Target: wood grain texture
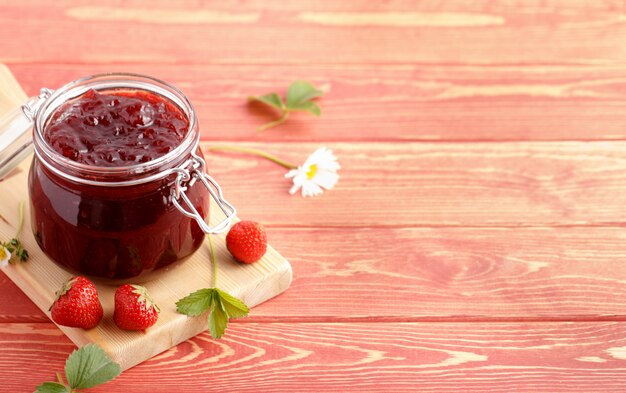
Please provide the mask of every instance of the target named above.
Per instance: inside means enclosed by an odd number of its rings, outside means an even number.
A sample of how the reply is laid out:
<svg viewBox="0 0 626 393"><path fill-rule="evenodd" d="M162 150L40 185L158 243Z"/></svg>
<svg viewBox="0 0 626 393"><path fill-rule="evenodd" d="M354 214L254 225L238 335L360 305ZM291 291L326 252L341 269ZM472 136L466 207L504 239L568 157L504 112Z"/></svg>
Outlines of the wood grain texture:
<svg viewBox="0 0 626 393"><path fill-rule="evenodd" d="M414 321L499 321L505 320L552 321L626 320L624 301L626 297L626 264L620 262L626 258L626 234L622 228L522 228L518 229L472 228L280 228L269 227L268 233L271 243L289 257L294 270L294 279L289 290L280 296L253 309L245 322ZM49 320L11 281L0 272L0 314L5 322L36 321L42 322Z"/></svg>
<svg viewBox="0 0 626 393"><path fill-rule="evenodd" d="M232 323L228 334L221 341L214 341L205 333L190 340L139 366L127 371L111 383L89 390L95 392L123 391L132 393L149 391L206 392L347 392L430 392L525 393L562 391L587 393L604 392L623 392L626 388L623 375L626 365L626 323L414 323L290 324L270 323ZM66 355L73 346L52 324L24 324L0 324L0 364L5 372L0 375L0 380L7 391L32 391L39 382L54 379L54 370L61 370ZM46 367L31 367L34 361ZM27 374L19 370L29 369Z"/></svg>
<svg viewBox="0 0 626 393"><path fill-rule="evenodd" d="M622 225L626 220L626 195L623 191L626 160L626 142L530 142L522 143L335 143L326 144L336 153L342 166L341 178L336 188L315 199L306 199L288 194L290 182L282 177L286 171L271 162L248 156L226 153L207 153L208 170L220 183L226 194L239 209L240 216L258 220L269 225L315 227L402 226L521 226ZM261 148L300 165L320 144L302 143L243 143L237 145Z"/></svg>
<svg viewBox="0 0 626 393"><path fill-rule="evenodd" d="M95 73L118 71L149 74L170 82L182 89L193 103L198 113L203 140L305 141L407 141L428 140L461 141L540 140L601 140L626 139L626 70L620 66L597 65L585 66L510 66L390 65L227 65L190 65L128 64L56 64L50 67L28 64L12 64L11 69L29 95L36 95L42 87L56 88L75 79ZM247 96L275 91L283 94L290 83L297 79L308 79L316 84L330 87L330 91L319 101L324 113L319 119L306 114L294 114L285 125L259 133L255 132L256 127L274 118L276 113L259 105L247 105Z"/></svg>
<svg viewBox="0 0 626 393"><path fill-rule="evenodd" d="M624 392L626 367L624 238L625 80L626 6L620 1L557 0L497 1L392 0L383 2L225 0L221 2L146 0L95 2L60 0L44 6L37 0L0 1L0 38L0 61L8 62L29 94L96 72L129 71L154 75L174 83L187 93L198 109L204 141L213 144L222 142L261 148L298 163L321 144L333 148L342 165L339 187L314 200L289 196L283 169L259 159L229 154L209 154L210 169L244 217L268 223L271 242L293 261L294 281L288 292L253 309L250 317L233 323L223 341L214 341L205 333L131 369L95 392L198 391L267 392L558 392ZM10 391L31 391L40 382L53 378L74 345L0 272L0 383ZM332 91L319 101L325 114L318 120L301 113L284 126L258 135L252 130L274 114L245 104L246 95L284 89L295 78L330 85Z"/></svg>
<svg viewBox="0 0 626 393"><path fill-rule="evenodd" d="M55 2L44 7L34 2L17 3L4 1L0 6L0 37L11 37L16 32L30 40L26 46L23 40L3 40L0 44L0 61L9 63L94 62L117 64L121 61L141 63L244 63L295 64L317 63L350 64L374 63L519 64L602 64L625 62L626 58L621 46L626 38L623 4L610 2L572 2L561 0L549 2L532 1L525 5L505 1L451 2L436 1L387 3L372 7L363 0L337 7L333 2L290 1L288 6L230 1L222 4L195 2L173 3L159 2L155 4L111 2L91 3L73 2ZM77 31L81 35L73 40Z"/></svg>

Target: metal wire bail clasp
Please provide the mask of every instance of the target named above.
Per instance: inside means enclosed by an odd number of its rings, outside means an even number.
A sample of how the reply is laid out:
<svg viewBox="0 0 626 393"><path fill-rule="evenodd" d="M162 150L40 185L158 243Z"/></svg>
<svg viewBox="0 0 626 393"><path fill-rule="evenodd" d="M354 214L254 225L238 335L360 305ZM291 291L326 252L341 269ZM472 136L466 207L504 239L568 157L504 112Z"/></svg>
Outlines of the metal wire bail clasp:
<svg viewBox="0 0 626 393"><path fill-rule="evenodd" d="M44 88L38 97L32 97L19 108L15 108L0 117L0 180L9 173L33 151L33 144L32 131L34 119L38 111L54 91Z"/></svg>
<svg viewBox="0 0 626 393"><path fill-rule="evenodd" d="M29 119L33 120L36 115L38 110L43 104L45 100L51 96L54 91L50 89L46 88L41 88L39 97L32 97L25 103L21 107L22 111Z"/></svg>
<svg viewBox="0 0 626 393"><path fill-rule="evenodd" d="M172 202L177 208L182 213L187 217L194 218L202 230L207 234L217 234L222 233L229 229L232 222L236 215L236 209L228 202L223 198L223 194L221 189L217 182L205 172L205 161L199 156L192 152L192 158L179 167L174 169L177 174L177 178L175 182L175 186L172 190ZM205 186L222 211L226 216L220 223L213 227L209 226L193 205L191 201L185 192L195 184L199 180ZM180 204L179 200L183 201L187 209Z"/></svg>

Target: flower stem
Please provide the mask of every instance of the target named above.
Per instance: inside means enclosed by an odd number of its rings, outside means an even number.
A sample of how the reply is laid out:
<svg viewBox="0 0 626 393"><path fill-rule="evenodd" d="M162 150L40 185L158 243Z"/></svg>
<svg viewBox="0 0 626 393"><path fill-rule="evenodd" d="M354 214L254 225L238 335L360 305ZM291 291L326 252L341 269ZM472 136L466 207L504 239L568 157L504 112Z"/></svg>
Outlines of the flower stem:
<svg viewBox="0 0 626 393"><path fill-rule="evenodd" d="M269 122L258 127L257 128L257 132L261 132L265 130L279 125L285 122L288 118L289 112L285 110L279 119Z"/></svg>
<svg viewBox="0 0 626 393"><path fill-rule="evenodd" d="M15 239L18 239L23 227L24 215L24 203L22 200L19 204L18 208L19 214L17 230L16 232Z"/></svg>
<svg viewBox="0 0 626 393"><path fill-rule="evenodd" d="M287 169L294 169L298 167L291 163L285 161L273 155L258 149L242 147L222 145L218 145L216 146L209 146L207 150L212 151L237 152L254 155L264 158L277 164Z"/></svg>
<svg viewBox="0 0 626 393"><path fill-rule="evenodd" d="M215 253L211 237L211 235L208 235L209 245L210 250L211 254L211 258L213 267L213 287L217 289L217 272L218 274L216 259Z"/></svg>

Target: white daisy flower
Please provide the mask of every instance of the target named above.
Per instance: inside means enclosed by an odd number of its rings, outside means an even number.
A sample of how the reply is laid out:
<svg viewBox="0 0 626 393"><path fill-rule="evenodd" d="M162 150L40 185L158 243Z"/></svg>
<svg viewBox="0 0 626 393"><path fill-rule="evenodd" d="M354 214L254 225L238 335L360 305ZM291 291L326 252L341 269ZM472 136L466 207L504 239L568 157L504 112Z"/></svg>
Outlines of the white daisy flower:
<svg viewBox="0 0 626 393"><path fill-rule="evenodd" d="M293 185L289 192L293 195L302 187L302 196L306 197L311 196L315 196L323 193L323 189L330 190L335 186L339 179L337 172L340 168L340 166L331 150L325 147L321 147L311 154L306 160L303 165L289 171L284 177L293 179Z"/></svg>
<svg viewBox="0 0 626 393"><path fill-rule="evenodd" d="M5 268L9 265L9 261L11 258L11 253L6 247L2 246L0 246L0 268Z"/></svg>

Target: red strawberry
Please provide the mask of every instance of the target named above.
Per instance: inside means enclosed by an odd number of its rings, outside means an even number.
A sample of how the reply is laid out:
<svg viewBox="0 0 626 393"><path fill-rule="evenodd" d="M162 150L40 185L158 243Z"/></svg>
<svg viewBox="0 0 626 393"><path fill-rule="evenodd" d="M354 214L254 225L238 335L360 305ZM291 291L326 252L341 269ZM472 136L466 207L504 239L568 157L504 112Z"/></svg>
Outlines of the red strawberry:
<svg viewBox="0 0 626 393"><path fill-rule="evenodd" d="M227 248L234 258L245 263L253 263L261 259L267 250L267 237L264 229L262 225L256 222L250 221L240 221L232 227L227 235L226 240Z"/></svg>
<svg viewBox="0 0 626 393"><path fill-rule="evenodd" d="M60 325L71 327L76 327L86 329L90 329L98 325L103 316L103 309L98 297L97 291L93 283L83 276L71 277L56 294L57 296L50 309L53 321Z"/></svg>
<svg viewBox="0 0 626 393"><path fill-rule="evenodd" d="M146 288L138 285L132 285L126 284L121 286L116 290L115 297L115 301L114 320L117 326L125 330L143 330L155 324L158 318L159 309L152 299L149 295Z"/></svg>

